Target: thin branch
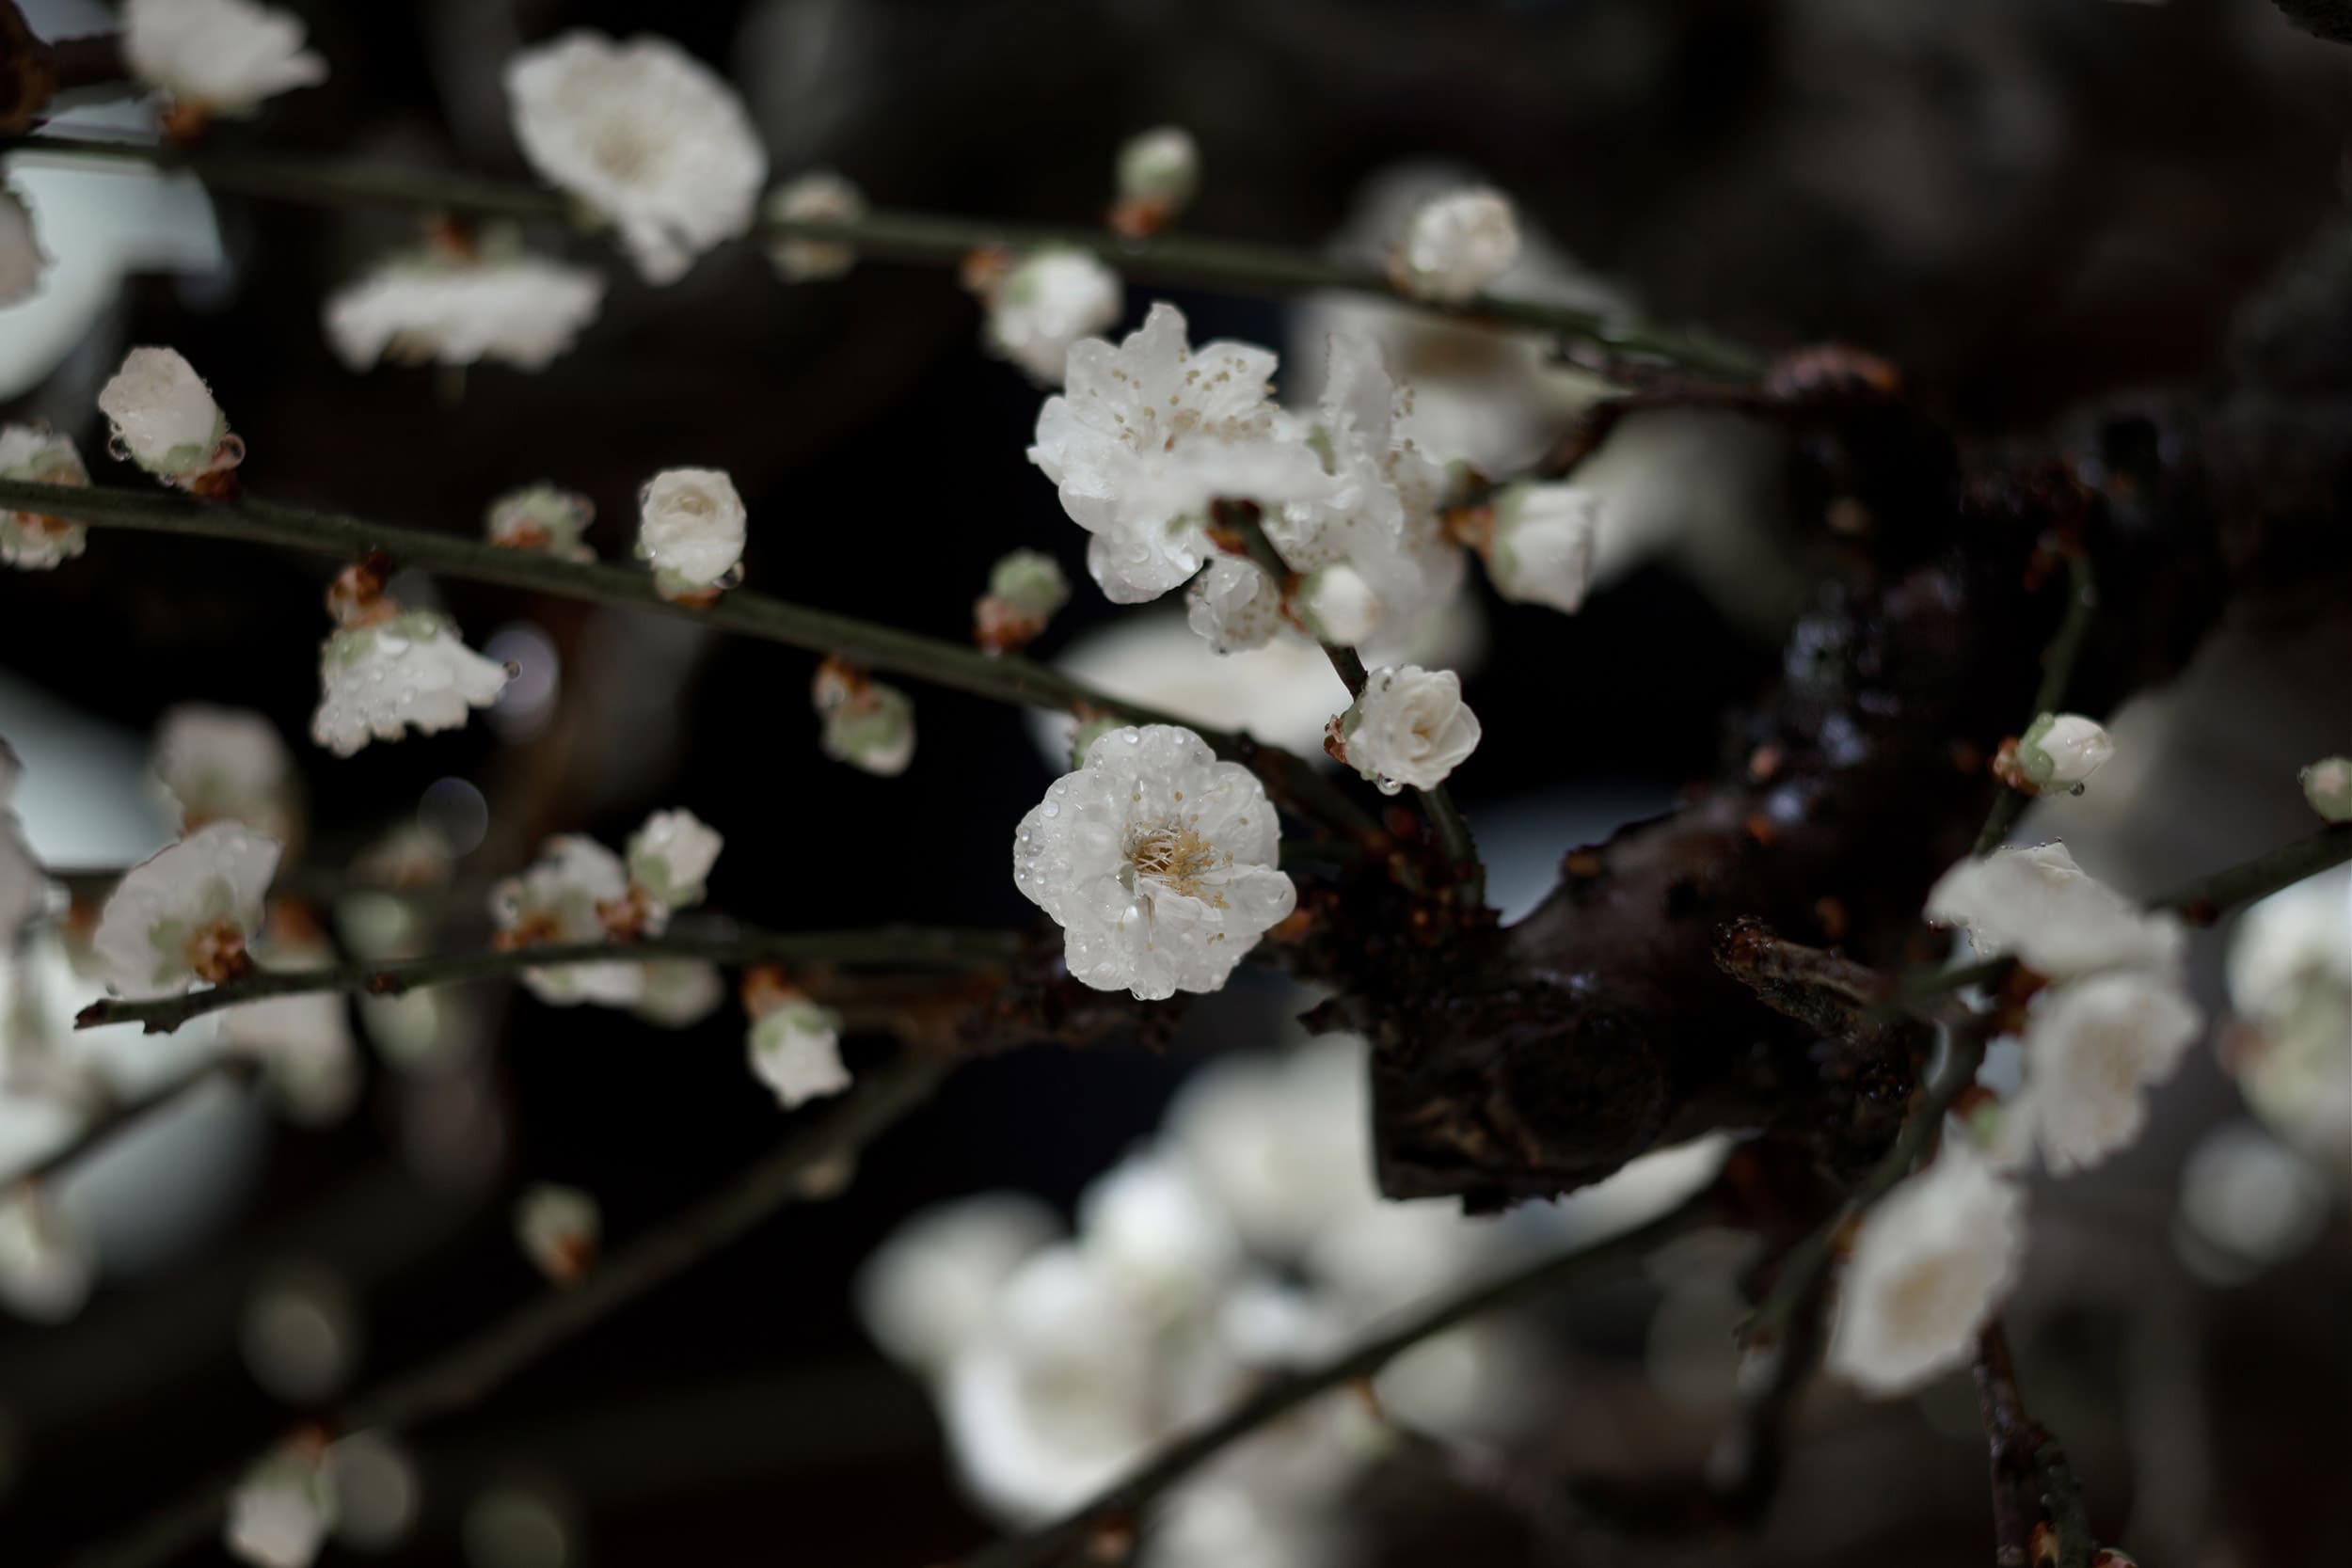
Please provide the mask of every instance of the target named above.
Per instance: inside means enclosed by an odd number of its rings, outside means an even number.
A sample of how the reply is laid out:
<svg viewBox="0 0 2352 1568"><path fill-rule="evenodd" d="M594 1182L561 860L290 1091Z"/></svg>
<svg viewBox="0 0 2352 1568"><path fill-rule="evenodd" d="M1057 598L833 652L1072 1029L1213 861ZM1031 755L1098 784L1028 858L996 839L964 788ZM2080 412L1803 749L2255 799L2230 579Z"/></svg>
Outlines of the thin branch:
<svg viewBox="0 0 2352 1568"><path fill-rule="evenodd" d="M1429 313L1551 333L1595 344L1613 356L1658 360L1732 378L1751 378L1762 369L1758 356L1708 336L1549 302L1481 294L1455 306L1400 295L1382 271L1288 247L1175 234L1131 241L1098 228L1041 226L927 214L877 211L852 220L818 221L763 217L751 231L752 240L820 240L850 245L863 259L957 268L977 249L1027 252L1047 245L1087 250L1132 279L1277 297L1325 290L1369 295ZM456 172L266 152L189 150L167 145L39 135L0 145L0 150L65 157L127 160L187 171L212 188L271 199L328 205L410 208L586 228L601 221L557 192Z"/></svg>
<svg viewBox="0 0 2352 1568"><path fill-rule="evenodd" d="M665 958L691 958L730 966L771 960L791 963L884 963L900 966L980 967L1009 961L1020 946L1017 932L880 926L866 929L809 932L769 932L724 927L710 932L676 931L644 941L536 944L401 960L294 970L264 970L198 991L144 1001L101 1000L77 1015L77 1028L137 1022L150 1033L167 1033L203 1014L264 999L328 991L387 995L419 988L513 976L526 970Z"/></svg>
<svg viewBox="0 0 2352 1568"><path fill-rule="evenodd" d="M813 1166L854 1153L923 1102L946 1069L910 1060L868 1074L850 1095L790 1132L773 1151L698 1203L612 1253L570 1287L551 1289L441 1355L352 1401L329 1418L330 1433L406 1431L469 1407L512 1377L633 1301L743 1236L802 1193L803 1179ZM274 1446L208 1481L137 1528L77 1559L77 1568L152 1568L186 1551L218 1525L227 1498L249 1468L273 1453Z"/></svg>
<svg viewBox="0 0 2352 1568"><path fill-rule="evenodd" d="M231 1054L211 1057L171 1080L130 1099L106 1101L89 1117L71 1141L13 1173L0 1173L0 1182L40 1182L50 1179L91 1156L117 1136L154 1113L182 1101L216 1081L239 1086L248 1085L260 1075L261 1063L249 1055Z"/></svg>
<svg viewBox="0 0 2352 1568"><path fill-rule="evenodd" d="M2058 710L2085 646L2097 604L2096 582L2087 551L2077 550L2068 558L2069 600L2059 626L2045 653L2043 673L2036 692L2029 720ZM2000 788L1973 848L1979 859L1998 847L2033 797L2005 783Z"/></svg>
<svg viewBox="0 0 2352 1568"><path fill-rule="evenodd" d="M1442 784L1417 791L1468 906L1477 909L1485 904L1486 871L1467 823ZM1282 592L1295 575L1267 536L1254 507L1234 507L1229 519L1240 535L1250 559ZM1318 642L1353 700L1361 697L1369 673L1355 649L1327 641Z"/></svg>
<svg viewBox="0 0 2352 1568"><path fill-rule="evenodd" d="M91 525L258 543L354 562L380 548L397 564L574 599L657 610L730 632L839 657L866 669L902 674L993 700L1059 710L1113 714L1136 722L1183 725L1198 733L1222 754L1254 767L1278 800L1299 815L1364 832L1378 826L1301 758L1237 733L1202 726L1143 705L1122 700L1018 656L991 657L975 648L754 593L730 591L706 609L678 605L660 595L649 574L616 565L565 561L541 552L496 546L477 538L374 522L344 514L292 507L246 494L232 501L211 504L168 492L105 486L57 486L0 479L0 509L46 515Z"/></svg>
<svg viewBox="0 0 2352 1568"><path fill-rule="evenodd" d="M1974 1370L1982 1423L1986 1433L1996 1552L1994 1568L2029 1568L2035 1509L2030 1506L2027 1483L2042 1434L2026 1409L2001 1320L1996 1317L1981 1333Z"/></svg>
<svg viewBox="0 0 2352 1568"><path fill-rule="evenodd" d="M1065 1515L1026 1533L999 1542L964 1560L962 1568L1025 1568L1052 1562L1076 1550L1103 1525L1133 1522L1141 1510L1219 1452L1321 1395L1375 1374L1406 1350L1462 1323L1576 1279L1637 1261L1660 1244L1699 1225L1713 1211L1709 1196L1704 1193L1660 1216L1607 1240L1548 1259L1416 1310L1344 1354L1315 1368L1282 1375L1209 1423L1164 1447L1129 1474Z"/></svg>

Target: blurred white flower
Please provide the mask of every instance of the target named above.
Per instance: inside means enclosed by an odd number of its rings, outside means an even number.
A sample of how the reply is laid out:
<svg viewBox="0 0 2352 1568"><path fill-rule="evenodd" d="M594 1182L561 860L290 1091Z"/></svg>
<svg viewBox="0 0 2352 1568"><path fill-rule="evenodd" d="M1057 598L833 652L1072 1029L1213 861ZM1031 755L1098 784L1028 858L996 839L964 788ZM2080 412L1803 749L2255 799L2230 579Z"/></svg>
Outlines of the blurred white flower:
<svg viewBox="0 0 2352 1568"><path fill-rule="evenodd" d="M529 1259L549 1281L564 1286L574 1282L595 1262L601 1230L600 1208L592 1195L576 1187L544 1182L532 1184L518 1196L515 1207L514 1221L518 1245Z"/></svg>
<svg viewBox="0 0 2352 1568"><path fill-rule="evenodd" d="M4 793L0 793L0 952L13 952L21 929L45 908L48 896L46 877L24 839L21 823L15 812L7 808Z"/></svg>
<svg viewBox="0 0 2352 1568"><path fill-rule="evenodd" d="M497 701L511 677L507 668L467 648L453 622L437 612L401 612L380 623L339 628L323 642L320 662L322 695L310 730L313 742L342 757L353 756L373 739L396 742L410 727L423 735L463 727L470 708L487 707Z"/></svg>
<svg viewBox="0 0 2352 1568"><path fill-rule="evenodd" d="M89 477L72 440L38 424L8 424L0 428L0 478L43 483L87 486ZM87 526L41 515L0 510L0 563L24 570L48 570L82 554L86 548Z"/></svg>
<svg viewBox="0 0 2352 1568"><path fill-rule="evenodd" d="M378 1431L367 1430L342 1437L328 1446L326 1464L336 1503L333 1535L338 1542L359 1550L380 1553L391 1550L406 1540L416 1524L421 1486L413 1459Z"/></svg>
<svg viewBox="0 0 2352 1568"><path fill-rule="evenodd" d="M705 882L724 843L723 836L684 809L674 809L654 813L630 839L627 847L627 865L629 878L658 902L675 911L700 903L706 893Z"/></svg>
<svg viewBox="0 0 2352 1568"><path fill-rule="evenodd" d="M1448 487L1447 474L1401 429L1401 416L1411 407L1411 392L1394 381L1378 344L1368 337L1336 337L1328 343L1322 402L1306 437L1330 482L1316 495L1294 499L1263 518L1264 532L1286 565L1302 574L1343 562L1361 577L1374 600L1362 640L1386 627L1407 627L1459 591L1466 570L1462 551L1446 537L1438 513Z"/></svg>
<svg viewBox="0 0 2352 1568"><path fill-rule="evenodd" d="M829 1009L803 999L788 1001L755 1021L748 1036L748 1053L753 1073L774 1092L785 1110L794 1109L811 1100L838 1094L850 1086L851 1077L839 1056L840 1016Z"/></svg>
<svg viewBox="0 0 2352 1568"><path fill-rule="evenodd" d="M1279 1055L1238 1053L1214 1058L1187 1080L1169 1108L1165 1132L1255 1251L1289 1263L1342 1216L1374 1202L1369 1110L1365 1083L1365 1046L1353 1037L1333 1037Z"/></svg>
<svg viewBox="0 0 2352 1568"><path fill-rule="evenodd" d="M2113 755L2115 746L2106 728L2083 715L2044 713L2037 718L2018 741L2017 761L2026 777L2038 787L2070 787L2084 781Z"/></svg>
<svg viewBox="0 0 2352 1568"><path fill-rule="evenodd" d="M1362 692L1339 721L1349 765L1391 795L1406 785L1425 789L1438 786L1477 748L1482 733L1478 719L1462 699L1460 678L1452 671L1431 672L1413 665L1377 669L1369 673Z"/></svg>
<svg viewBox="0 0 2352 1568"><path fill-rule="evenodd" d="M196 489L214 475L236 467L244 452L204 381L175 349L139 346L131 350L115 375L102 388L96 402L109 420L115 449L166 483Z"/></svg>
<svg viewBox="0 0 2352 1568"><path fill-rule="evenodd" d="M1180 727L1155 725L1112 731L1093 743L1082 768L1057 780L1018 827L1013 851L1015 884L1065 929L1067 965L1072 975L1099 990L1128 990L1141 1000L1219 989L1267 929L1293 912L1296 890L1276 864L1279 824L1262 785L1246 767L1217 760L1200 736Z"/></svg>
<svg viewBox="0 0 2352 1568"><path fill-rule="evenodd" d="M96 1278L97 1259L87 1240L62 1217L36 1187L24 1187L0 1195L0 1305L24 1319L41 1323L61 1323L72 1317L85 1302Z"/></svg>
<svg viewBox="0 0 2352 1568"><path fill-rule="evenodd" d="M1061 1223L1041 1202L1015 1192L983 1193L927 1209L902 1223L862 1265L854 1287L860 1321L884 1352L902 1364L936 1376L986 1323L998 1292L1020 1264L1061 1236Z"/></svg>
<svg viewBox="0 0 2352 1568"><path fill-rule="evenodd" d="M501 361L525 371L538 371L570 349L601 305L605 285L599 273L516 250L494 248L460 261L433 251L397 255L328 296L324 309L324 327L336 355L353 371L364 371L385 359L403 364L471 365L485 360Z"/></svg>
<svg viewBox="0 0 2352 1568"><path fill-rule="evenodd" d="M1971 1359L1979 1332L2002 1303L2016 1275L2024 1243L2023 1193L1962 1147L1950 1147L1923 1172L1905 1180L1877 1204L1864 1219L1839 1284L1837 1315L1827 1357L1829 1367L1874 1396L1888 1397L1910 1392Z"/></svg>
<svg viewBox="0 0 2352 1568"><path fill-rule="evenodd" d="M677 281L700 254L749 230L767 170L767 155L735 89L723 78L665 38L642 35L621 43L593 31L574 30L513 57L505 73L516 137L536 171L612 219L644 277L657 285Z"/></svg>
<svg viewBox="0 0 2352 1568"><path fill-rule="evenodd" d="M127 0L122 16L121 46L125 62L137 81L169 94L175 106L230 119L251 116L263 99L326 81L327 64L321 56L302 48L305 27L297 16L246 0Z"/></svg>
<svg viewBox="0 0 2352 1568"><path fill-rule="evenodd" d="M1263 647L1282 630L1281 590L1253 562L1222 553L1212 558L1187 589L1187 624L1219 654Z"/></svg>
<svg viewBox="0 0 2352 1568"><path fill-rule="evenodd" d="M746 538L747 511L728 474L718 469L675 468L659 471L642 487L640 497L641 523L635 554L654 566L657 583L666 597L691 597L725 586L738 567Z"/></svg>
<svg viewBox="0 0 2352 1568"><path fill-rule="evenodd" d="M1340 562L1304 574L1295 595L1295 609L1306 630L1322 642L1353 647L1368 640L1379 626L1383 608L1366 578L1354 567Z"/></svg>
<svg viewBox="0 0 2352 1568"><path fill-rule="evenodd" d="M0 184L0 308L10 307L31 296L37 290L48 260L40 247L28 207L14 189Z"/></svg>
<svg viewBox="0 0 2352 1568"><path fill-rule="evenodd" d="M2186 937L2179 920L2167 912L2148 913L2082 871L2062 843L2006 849L1956 863L1931 890L1924 914L1931 923L1965 929L1978 954L1988 958L2014 955L2021 963L2051 978L2061 979L2109 969L2178 971Z"/></svg>
<svg viewBox="0 0 2352 1568"><path fill-rule="evenodd" d="M699 959L664 958L641 964L643 993L630 1011L640 1019L664 1028L678 1029L689 1027L710 1016L725 1000L727 988L723 977L716 966Z"/></svg>
<svg viewBox="0 0 2352 1568"><path fill-rule="evenodd" d="M2024 1040L2029 1122L2050 1170L2062 1175L2095 1164L2137 1139L2147 1119L2145 1090L2171 1076L2202 1030L2202 1015L2170 976L2122 971L2077 979L2049 988L2034 998Z"/></svg>
<svg viewBox="0 0 2352 1568"><path fill-rule="evenodd" d="M1201 1310L1225 1289L1243 1262L1242 1242L1228 1217L1185 1162L1169 1153L1148 1149L1132 1155L1096 1178L1081 1196L1078 1212L1078 1244L1118 1277L1137 1302L1164 1318Z"/></svg>
<svg viewBox="0 0 2352 1568"><path fill-rule="evenodd" d="M492 501L485 515L485 537L492 544L503 547L541 551L565 561L583 562L595 561L595 550L583 542L583 534L595 517L595 504L585 496L542 482L505 492Z"/></svg>
<svg viewBox="0 0 2352 1568"><path fill-rule="evenodd" d="M2251 1109L2289 1144L2330 1173L2342 1190L2352 1193L2352 1052L2344 1048L2352 1034L2352 867L2341 867L2274 894L2245 911L2232 935L2226 966L2230 1000L2241 1026L2229 1036L2225 1058Z"/></svg>
<svg viewBox="0 0 2352 1568"><path fill-rule="evenodd" d="M1045 400L1028 456L1057 486L1066 514L1089 534L1089 571L1113 603L1140 603L1182 585L1207 557L1206 512L1213 500L1249 499L1267 506L1311 498L1329 487L1320 462L1267 397L1277 357L1265 349L1220 340L1191 350L1183 313L1165 302L1152 305L1143 326L1117 346L1091 337L1070 347L1067 391Z"/></svg>
<svg viewBox="0 0 2352 1568"><path fill-rule="evenodd" d="M298 1125L326 1126L340 1120L355 1104L360 1086L360 1061L344 995L333 990L274 997L224 1009L217 1019L222 1049L257 1057L284 1114ZM326 968L333 962L332 949L317 934L301 941L273 933L261 955L272 971Z"/></svg>
<svg viewBox="0 0 2352 1568"><path fill-rule="evenodd" d="M280 845L234 822L216 822L203 828L128 870L103 906L92 945L111 991L129 998L152 998L182 992L199 981L218 983L250 967L246 946L262 932L262 901L279 861Z"/></svg>
<svg viewBox="0 0 2352 1568"><path fill-rule="evenodd" d="M1509 601L1544 605L1571 614L1580 609L1593 578L1601 504L1597 492L1581 485L1520 483L1504 486L1492 500L1493 526L1486 556L1490 578L1499 594Z"/></svg>
<svg viewBox="0 0 2352 1568"><path fill-rule="evenodd" d="M324 1544L336 1516L335 1495L322 1449L305 1443L288 1444L249 1471L230 1494L222 1543L237 1560L264 1568L308 1568Z"/></svg>
<svg viewBox="0 0 2352 1568"><path fill-rule="evenodd" d="M237 822L281 843L291 842L298 829L299 813L292 756L272 721L251 710L192 703L173 705L159 719L152 745L152 768L156 784L183 833L217 821Z"/></svg>
<svg viewBox="0 0 2352 1568"><path fill-rule="evenodd" d="M1200 184L1200 162L1198 145L1188 130L1168 124L1139 133L1121 145L1116 162L1117 201L1109 219L1113 230L1131 237L1146 237L1166 228L1194 199Z"/></svg>
<svg viewBox="0 0 2352 1568"><path fill-rule="evenodd" d="M1044 247L1030 253L986 286L984 341L991 353L1017 364L1041 385L1061 385L1073 346L1116 325L1123 309L1123 291L1119 276L1089 251L1068 247Z"/></svg>
<svg viewBox="0 0 2352 1568"><path fill-rule="evenodd" d="M813 170L788 181L769 196L764 208L770 219L797 222L854 223L864 218L868 208L860 188L832 170ZM784 238L771 244L768 254L780 275L788 282L820 280L840 277L854 267L857 252L850 245L833 241Z"/></svg>
<svg viewBox="0 0 2352 1568"><path fill-rule="evenodd" d="M2318 761L2300 770L2299 780L2308 802L2325 820L2333 823L2352 822L2352 758L2333 756Z"/></svg>
<svg viewBox="0 0 2352 1568"><path fill-rule="evenodd" d="M2326 1230L2330 1204L2328 1181L2301 1156L2250 1122L2237 1120L2213 1128L2191 1150L2180 1172L2179 1221L2201 1251L2190 1252L2191 1263L2218 1262L2220 1269L2200 1268L2200 1272L2232 1284L2250 1270L2282 1263L2306 1250Z"/></svg>
<svg viewBox="0 0 2352 1568"><path fill-rule="evenodd" d="M826 756L879 777L897 777L909 768L917 743L913 700L899 689L871 679L836 660L822 661L812 684L812 704L821 721L820 747Z"/></svg>
<svg viewBox="0 0 2352 1568"><path fill-rule="evenodd" d="M1414 213L1391 255L1391 279L1401 292L1444 303L1466 303L1504 274L1518 257L1520 243L1515 211L1506 197L1489 187L1472 187L1448 193L1427 202Z"/></svg>
<svg viewBox="0 0 2352 1568"><path fill-rule="evenodd" d="M609 935L603 910L627 902L630 877L620 858L594 840L580 835L557 835L543 844L539 859L521 875L501 879L491 891L489 908L501 948L603 942ZM645 978L642 965L619 958L525 970L522 978L532 993L550 1005L588 1004L630 1006L642 998Z"/></svg>

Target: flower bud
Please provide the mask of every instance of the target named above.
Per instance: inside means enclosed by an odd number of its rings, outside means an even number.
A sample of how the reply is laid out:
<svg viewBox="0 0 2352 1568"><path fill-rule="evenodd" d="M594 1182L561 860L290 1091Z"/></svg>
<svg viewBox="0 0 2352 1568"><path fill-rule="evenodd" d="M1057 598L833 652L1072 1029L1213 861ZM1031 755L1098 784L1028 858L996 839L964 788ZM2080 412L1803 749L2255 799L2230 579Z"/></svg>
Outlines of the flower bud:
<svg viewBox="0 0 2352 1568"><path fill-rule="evenodd" d="M2352 821L2352 757L2331 756L2303 768L2299 775L2306 800L2316 813L2331 824Z"/></svg>
<svg viewBox="0 0 2352 1568"><path fill-rule="evenodd" d="M2022 772L2036 787L2070 787L2084 781L2113 754L2114 745L2106 729L2082 715L2045 713L2038 717L2018 742L2015 758Z"/></svg>

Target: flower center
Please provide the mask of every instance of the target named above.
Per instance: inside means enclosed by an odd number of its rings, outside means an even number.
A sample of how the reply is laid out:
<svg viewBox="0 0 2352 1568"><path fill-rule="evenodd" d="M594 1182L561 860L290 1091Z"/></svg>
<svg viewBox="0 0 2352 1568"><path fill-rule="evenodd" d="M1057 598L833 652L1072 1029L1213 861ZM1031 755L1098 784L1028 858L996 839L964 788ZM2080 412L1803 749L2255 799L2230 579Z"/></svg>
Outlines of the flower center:
<svg viewBox="0 0 2352 1568"><path fill-rule="evenodd" d="M617 181L628 182L644 178L655 153L652 140L631 119L612 118L599 123L591 136L589 150L598 167Z"/></svg>
<svg viewBox="0 0 2352 1568"><path fill-rule="evenodd" d="M235 920L223 919L199 927L190 934L185 948L189 968L199 978L212 984L220 984L251 973L252 966L242 927Z"/></svg>
<svg viewBox="0 0 2352 1568"><path fill-rule="evenodd" d="M1190 828L1137 823L1129 829L1124 850L1135 877L1147 879L1184 895L1201 899L1216 908L1226 906L1222 893L1204 890L1202 879L1228 860Z"/></svg>

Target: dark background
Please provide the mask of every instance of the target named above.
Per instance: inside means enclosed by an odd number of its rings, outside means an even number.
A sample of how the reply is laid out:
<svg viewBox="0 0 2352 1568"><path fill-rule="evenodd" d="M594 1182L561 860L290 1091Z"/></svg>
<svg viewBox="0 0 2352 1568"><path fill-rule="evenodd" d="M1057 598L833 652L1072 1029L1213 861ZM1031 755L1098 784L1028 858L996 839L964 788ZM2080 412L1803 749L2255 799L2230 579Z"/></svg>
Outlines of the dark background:
<svg viewBox="0 0 2352 1568"><path fill-rule="evenodd" d="M2297 36L2261 0L1790 0L972 4L300 6L334 76L223 138L526 173L505 133L496 71L515 45L571 24L667 33L742 83L785 175L830 163L885 206L1091 222L1120 138L1163 120L1195 129L1208 174L1192 230L1314 245L1341 221L1359 182L1394 158L1435 152L1481 168L1585 263L1631 288L1654 311L1775 346L1836 337L1889 354L1934 405L1978 433L2030 432L2079 399L2211 373L2231 307L2337 203L2352 55ZM1051 549L1082 579L1080 539L1022 454L1041 393L977 349L977 308L942 274L867 264L838 284L786 288L742 245L655 291L615 264L603 317L544 375L476 370L454 399L430 371L348 372L327 354L316 317L323 293L409 230L394 219L223 199L230 277L135 281L81 355L9 417L41 411L95 452L88 392L128 342L170 342L201 369L248 446L247 481L273 498L466 532L496 491L544 476L593 496L602 553L624 556L635 486L660 466L723 466L751 503L750 584L944 635L960 635L989 561L1018 544ZM947 1487L923 1394L875 1357L850 1318L844 1280L890 1223L926 1201L988 1185L1068 1196L1152 1125L1183 1059L1028 1053L975 1067L870 1154L845 1197L794 1210L421 1439L428 1516L402 1563L451 1560L453 1511L475 1485L509 1473L556 1476L583 1508L598 1563L921 1563L968 1547L982 1529ZM505 1197L525 1180L564 1180L601 1195L609 1236L627 1237L718 1182L776 1136L775 1108L745 1080L735 1009L684 1035L513 998L470 1137L501 1140L498 1182L460 1196L403 1173L400 1128L458 1111L382 1072L345 1128L278 1134L239 1226L163 1277L106 1291L69 1327L0 1326L0 1378L26 1428L23 1467L0 1512L0 1563L30 1562L130 1519L284 1426L229 1350L235 1307L259 1268L292 1256L338 1260L364 1284L365 1381L415 1362L538 1287L510 1242ZM511 748L484 726L337 759L298 745L321 840L348 845L405 816L434 779L473 778L491 800L492 836L464 872L496 876L553 830L619 840L650 806L685 804L727 832L713 904L763 925L1018 921L1003 835L1050 777L1011 713L920 692L921 750L906 777L870 781L818 755L803 655L452 581L441 601L470 632L530 617L564 652L564 705L545 736ZM299 737L313 702L326 566L237 545L94 532L87 557L53 575L0 574L0 661L73 704L136 730L185 699L254 705ZM1717 714L1771 676L1777 651L1735 629L1679 577L1645 569L1573 617L1500 612L1478 701L1488 740L1458 785L1469 809L1575 782L1665 789L1713 766ZM2344 1374L2341 1226L2330 1247L2256 1291L2203 1302L2218 1484L2245 1562L2312 1561L2347 1536L2344 1402L2310 1399L2306 1377ZM1837 1402L1823 1451L1902 1478L1906 1509L1860 1538L1794 1523L1711 1560L1980 1563L1987 1537L1977 1452L1908 1411ZM2087 1308L2036 1348L2105 1516L2131 1500L2115 1322ZM1279 307L1180 294L1196 332L1284 342ZM1192 1046L1263 1041L1271 1002L1251 992L1197 1021ZM1398 1556L1455 1562L1466 1541L1520 1553L1509 1528L1431 1545L1399 1523ZM1581 1316L1601 1352L1626 1335L1625 1312L1606 1302ZM1108 611L1085 585L1044 651ZM1691 1461L1703 1433L1648 1435Z"/></svg>

